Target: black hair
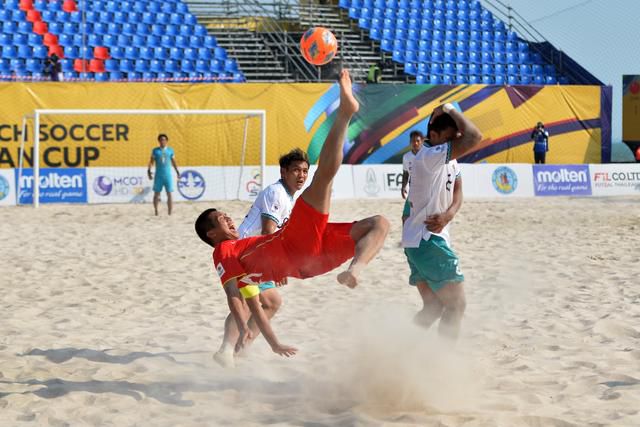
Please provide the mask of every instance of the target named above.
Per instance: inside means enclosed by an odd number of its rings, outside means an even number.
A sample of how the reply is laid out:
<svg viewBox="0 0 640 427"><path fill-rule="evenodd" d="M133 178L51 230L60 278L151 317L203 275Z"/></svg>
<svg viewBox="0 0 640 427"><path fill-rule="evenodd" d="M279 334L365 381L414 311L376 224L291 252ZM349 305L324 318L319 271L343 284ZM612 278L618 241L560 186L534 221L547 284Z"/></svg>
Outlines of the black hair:
<svg viewBox="0 0 640 427"><path fill-rule="evenodd" d="M299 148L295 148L288 153L280 157L279 162L280 167L286 169L294 162L301 161L306 162L309 167L309 159L307 153Z"/></svg>
<svg viewBox="0 0 640 427"><path fill-rule="evenodd" d="M168 140L169 139L167 135L163 133L162 133L158 135L157 140L160 141L160 139L164 137L165 138Z"/></svg>
<svg viewBox="0 0 640 427"><path fill-rule="evenodd" d="M419 136L420 138L424 138L424 135L419 131L415 130L410 133L410 140L412 140L415 138L413 137Z"/></svg>
<svg viewBox="0 0 640 427"><path fill-rule="evenodd" d="M209 216L212 212L216 212L216 208L210 208L203 211L198 217L195 222L195 230L200 239L204 242L213 247L214 245L207 235L208 231L212 229L213 225L210 220Z"/></svg>
<svg viewBox="0 0 640 427"><path fill-rule="evenodd" d="M449 114L443 113L435 118L428 124L427 131L427 135L430 136L430 131L433 131L439 133L449 128L453 128L455 131L459 131L457 125L455 121Z"/></svg>

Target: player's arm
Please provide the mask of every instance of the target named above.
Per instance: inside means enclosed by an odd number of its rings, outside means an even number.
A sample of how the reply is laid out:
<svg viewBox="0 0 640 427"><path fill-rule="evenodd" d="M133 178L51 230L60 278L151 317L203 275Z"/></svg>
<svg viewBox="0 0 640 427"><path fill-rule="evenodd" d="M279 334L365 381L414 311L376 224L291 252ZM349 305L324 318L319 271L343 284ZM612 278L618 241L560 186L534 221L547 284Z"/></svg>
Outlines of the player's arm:
<svg viewBox="0 0 640 427"><path fill-rule="evenodd" d="M231 313L235 321L241 336L247 340L251 339L250 331L247 325L247 319L245 319L243 314L244 310L244 302L238 288L236 279L231 279L225 283L223 287L227 298L227 302Z"/></svg>
<svg viewBox="0 0 640 427"><path fill-rule="evenodd" d="M425 222L428 230L434 233L440 233L449 222L451 222L461 207L463 199L462 182L460 174L454 181L453 199L451 204L447 210L444 213L428 216Z"/></svg>
<svg viewBox="0 0 640 427"><path fill-rule="evenodd" d="M451 159L456 159L468 153L480 143L482 139L482 134L475 124L464 116L461 112L457 111L451 104L444 104L448 106L446 114L448 114L452 117L456 124L461 135L452 140L451 147ZM443 107L442 105L435 110L431 117L435 117L440 114L445 114Z"/></svg>
<svg viewBox="0 0 640 427"><path fill-rule="evenodd" d="M180 175L176 161L174 156L172 156L171 159L172 166L173 166L178 178L180 178Z"/></svg>
<svg viewBox="0 0 640 427"><path fill-rule="evenodd" d="M153 153L150 158L149 165L148 163L148 168L147 172L149 180L150 179L152 179L152 174L151 169L155 162L154 160Z"/></svg>
<svg viewBox="0 0 640 427"><path fill-rule="evenodd" d="M258 294L254 296L246 299L246 301L252 314L252 318L256 323L262 334L274 352L283 356L289 357L293 355L297 352L296 348L286 345L280 344L272 328L268 317L265 313L260 302Z"/></svg>
<svg viewBox="0 0 640 427"><path fill-rule="evenodd" d="M266 235L274 233L277 229L277 224L275 220L270 216L263 214L261 216L261 233L262 235Z"/></svg>
<svg viewBox="0 0 640 427"><path fill-rule="evenodd" d="M409 172L407 170L403 170L402 180L401 189L401 194L403 199L405 199L407 196L407 192L406 188L408 183Z"/></svg>

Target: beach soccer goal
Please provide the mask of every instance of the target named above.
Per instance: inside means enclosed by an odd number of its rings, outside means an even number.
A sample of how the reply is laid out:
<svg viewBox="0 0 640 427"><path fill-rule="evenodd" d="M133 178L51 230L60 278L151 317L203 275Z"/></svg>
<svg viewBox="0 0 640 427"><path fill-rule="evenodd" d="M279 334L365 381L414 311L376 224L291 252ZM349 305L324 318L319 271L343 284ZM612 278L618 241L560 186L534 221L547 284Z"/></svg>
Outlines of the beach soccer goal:
<svg viewBox="0 0 640 427"><path fill-rule="evenodd" d="M168 144L173 150L181 174L177 182L182 200L209 200L240 199L246 191L248 174L253 190L261 188L266 166L266 110L204 109L39 109L24 118L19 164L16 171L18 178L18 204L63 203L139 202L148 200L152 185L146 174L152 151L158 144L158 136L164 133L168 138Z"/></svg>

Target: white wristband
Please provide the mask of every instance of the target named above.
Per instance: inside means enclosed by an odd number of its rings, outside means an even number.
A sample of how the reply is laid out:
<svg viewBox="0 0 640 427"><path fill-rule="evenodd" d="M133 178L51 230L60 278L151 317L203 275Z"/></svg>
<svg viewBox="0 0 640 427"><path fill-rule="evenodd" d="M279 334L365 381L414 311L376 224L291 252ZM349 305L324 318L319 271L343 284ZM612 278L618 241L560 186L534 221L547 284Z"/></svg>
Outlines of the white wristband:
<svg viewBox="0 0 640 427"><path fill-rule="evenodd" d="M445 103L442 108L444 112L448 114L453 110L456 108L450 103Z"/></svg>

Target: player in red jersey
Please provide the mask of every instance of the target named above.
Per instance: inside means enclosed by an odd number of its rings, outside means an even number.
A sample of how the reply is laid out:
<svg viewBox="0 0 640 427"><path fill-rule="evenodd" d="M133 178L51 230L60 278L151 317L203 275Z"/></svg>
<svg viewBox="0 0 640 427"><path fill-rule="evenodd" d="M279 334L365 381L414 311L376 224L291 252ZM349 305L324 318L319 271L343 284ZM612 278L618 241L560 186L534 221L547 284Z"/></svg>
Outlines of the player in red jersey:
<svg viewBox="0 0 640 427"><path fill-rule="evenodd" d="M294 355L298 349L279 342L259 302L258 283L271 280L279 281L287 277L309 278L331 271L349 259L353 258L348 268L337 276L338 282L352 288L357 286L357 278L363 267L375 256L382 246L389 228L389 222L382 216L374 216L352 223L328 223L331 191L333 180L343 160L343 146L351 117L358 111L359 105L352 93L352 84L348 71L343 70L339 76L340 92L340 106L335 120L322 148L318 161L318 167L309 187L305 189L295 204L289 220L281 229L272 234L239 239L233 220L226 213L210 208L201 213L195 224L197 234L206 243L214 247L214 264L226 292L229 305L241 333L237 346L239 350L252 337L250 325L255 323L275 353L286 356ZM243 318L241 294L245 299L252 313L252 321Z"/></svg>

